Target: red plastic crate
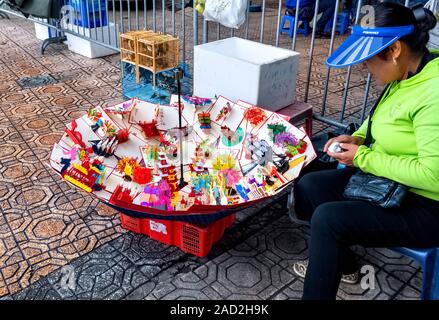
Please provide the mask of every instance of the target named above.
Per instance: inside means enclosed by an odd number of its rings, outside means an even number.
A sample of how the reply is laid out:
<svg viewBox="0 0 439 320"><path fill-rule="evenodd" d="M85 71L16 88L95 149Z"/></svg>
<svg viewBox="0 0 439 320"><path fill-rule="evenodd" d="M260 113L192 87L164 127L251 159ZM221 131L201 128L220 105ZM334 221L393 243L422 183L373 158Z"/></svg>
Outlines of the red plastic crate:
<svg viewBox="0 0 439 320"><path fill-rule="evenodd" d="M133 218L127 215L121 214L120 215L121 225L124 229L137 233L142 233L142 223L141 219Z"/></svg>
<svg viewBox="0 0 439 320"><path fill-rule="evenodd" d="M174 245L186 252L199 257L205 257L210 251L213 244L221 239L224 233L225 229L230 227L235 222L235 213L205 226L202 226L190 223L177 221L165 220L133 218L121 213L120 216L122 227L130 231L147 235L151 238L166 244Z"/></svg>
<svg viewBox="0 0 439 320"><path fill-rule="evenodd" d="M142 233L149 236L151 238L160 242L171 245L174 244L174 237L175 221L167 220L160 220L144 219L140 219L145 221L143 221L143 228Z"/></svg>

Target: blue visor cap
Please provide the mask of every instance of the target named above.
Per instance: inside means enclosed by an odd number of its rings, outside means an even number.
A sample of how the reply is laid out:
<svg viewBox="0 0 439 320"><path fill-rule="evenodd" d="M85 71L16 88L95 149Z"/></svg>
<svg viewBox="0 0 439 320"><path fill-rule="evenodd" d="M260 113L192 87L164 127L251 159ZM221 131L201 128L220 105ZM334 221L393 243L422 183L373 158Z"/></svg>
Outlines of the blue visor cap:
<svg viewBox="0 0 439 320"><path fill-rule="evenodd" d="M410 34L414 31L414 25L406 25L408 26L393 27L365 28L358 26L354 26L352 29L352 34L334 51L332 55L327 58L326 64L331 67L338 68L347 67L358 63L368 59L380 52L404 36Z"/></svg>

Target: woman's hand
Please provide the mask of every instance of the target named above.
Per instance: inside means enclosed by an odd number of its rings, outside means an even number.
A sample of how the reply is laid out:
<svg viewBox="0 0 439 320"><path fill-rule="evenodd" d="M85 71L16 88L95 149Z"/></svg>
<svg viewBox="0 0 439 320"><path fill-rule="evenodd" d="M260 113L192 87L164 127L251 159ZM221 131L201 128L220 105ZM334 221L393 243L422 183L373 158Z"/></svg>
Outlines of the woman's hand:
<svg viewBox="0 0 439 320"><path fill-rule="evenodd" d="M363 144L364 140L362 138L348 135L341 135L328 140L324 147L323 151L327 153L330 145L335 142L353 144L358 145L358 146Z"/></svg>
<svg viewBox="0 0 439 320"><path fill-rule="evenodd" d="M340 147L345 151L343 152L335 153L328 151L327 150L327 155L337 160L338 162L347 166L353 166L353 160L356 154L359 147L359 145L351 143L340 143Z"/></svg>

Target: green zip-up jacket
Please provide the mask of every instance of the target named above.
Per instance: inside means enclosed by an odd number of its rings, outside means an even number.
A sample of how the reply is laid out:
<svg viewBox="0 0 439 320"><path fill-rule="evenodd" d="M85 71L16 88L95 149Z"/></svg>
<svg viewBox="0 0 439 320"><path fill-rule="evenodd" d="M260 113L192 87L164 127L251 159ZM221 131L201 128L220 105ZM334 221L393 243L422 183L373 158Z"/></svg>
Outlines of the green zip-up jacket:
<svg viewBox="0 0 439 320"><path fill-rule="evenodd" d="M388 178L410 187L411 192L439 201L439 57L424 65L426 66L417 74L408 79L394 82L389 86L387 94L378 105L373 115L371 130L374 142L371 148L363 145L359 147L353 161L354 165L365 172ZM368 118L353 135L364 138L367 132ZM439 50L435 50L434 53L439 54Z"/></svg>

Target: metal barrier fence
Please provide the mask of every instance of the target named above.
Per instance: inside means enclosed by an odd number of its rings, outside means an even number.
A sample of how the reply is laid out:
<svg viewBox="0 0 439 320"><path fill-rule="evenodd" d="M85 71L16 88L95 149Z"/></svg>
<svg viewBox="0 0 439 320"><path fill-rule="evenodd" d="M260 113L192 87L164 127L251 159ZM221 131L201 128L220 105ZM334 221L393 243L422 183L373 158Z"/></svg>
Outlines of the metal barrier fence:
<svg viewBox="0 0 439 320"><path fill-rule="evenodd" d="M316 38L316 27L319 14L320 1L316 0L315 5L311 36L307 37L298 35L300 0L296 0L296 6L293 36L280 35L280 23L285 10L285 0L267 0L251 1L252 5L260 5L260 12L252 12L248 4L245 24L237 30L224 27L217 23L208 22L191 7L186 7L188 0L140 0L136 1L124 0L63 0L60 25L55 26L40 19L30 18L35 22L65 33L69 33L92 42L119 51L119 32L147 29L169 33L181 39L181 59L191 67L193 66L193 46L215 40L236 36L301 52L298 80L298 87L301 91L298 98L306 102L310 102L314 107L315 118L325 125L345 128L350 121L363 122L368 109L381 88L375 86L372 77L355 67L350 67L346 70L333 70L324 66L324 61L332 52L336 43L340 44L346 35L336 35L337 19L341 1L336 0L330 39L322 42ZM357 0L351 14L357 23L363 5L369 1ZM438 0L430 0L426 5L433 10L437 10ZM20 14L1 7L0 12L20 16ZM420 1L403 0L406 6Z"/></svg>

